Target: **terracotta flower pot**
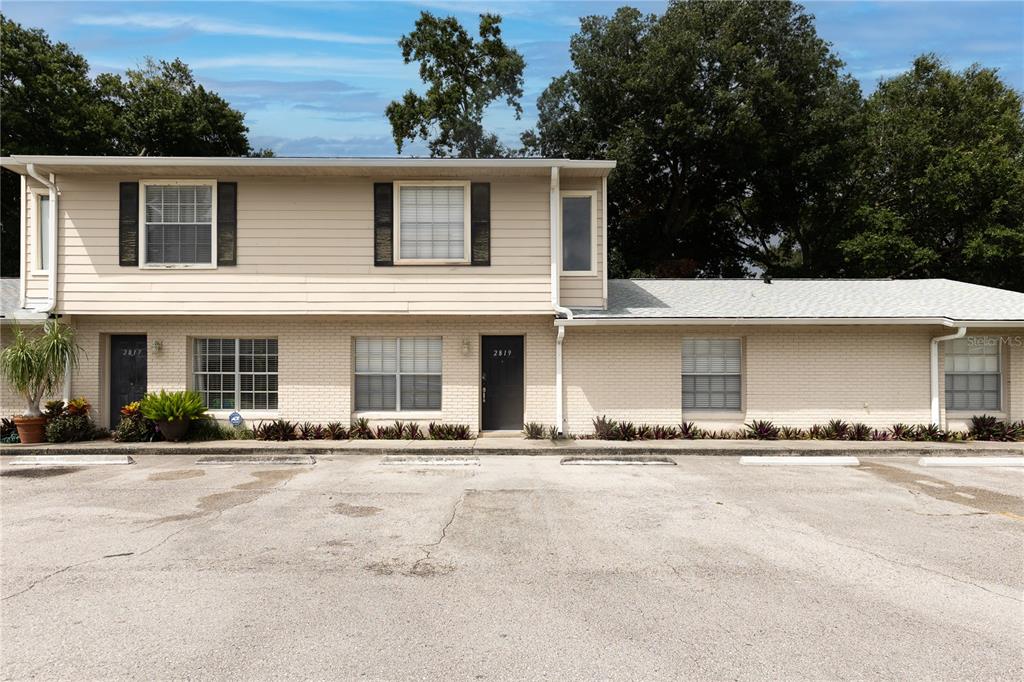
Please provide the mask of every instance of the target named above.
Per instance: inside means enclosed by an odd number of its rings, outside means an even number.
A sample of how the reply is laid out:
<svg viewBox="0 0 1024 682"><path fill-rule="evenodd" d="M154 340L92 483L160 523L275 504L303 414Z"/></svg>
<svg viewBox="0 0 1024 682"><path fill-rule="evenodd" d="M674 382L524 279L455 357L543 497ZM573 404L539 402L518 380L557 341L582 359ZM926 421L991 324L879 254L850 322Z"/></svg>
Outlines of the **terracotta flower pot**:
<svg viewBox="0 0 1024 682"><path fill-rule="evenodd" d="M45 439L45 435L46 417L42 416L33 417L27 416L16 416L14 419L18 434L21 443L26 444L42 443Z"/></svg>
<svg viewBox="0 0 1024 682"><path fill-rule="evenodd" d="M186 434L190 424L190 420L177 420L173 421L158 421L157 425L161 434L166 441L173 442L179 442Z"/></svg>

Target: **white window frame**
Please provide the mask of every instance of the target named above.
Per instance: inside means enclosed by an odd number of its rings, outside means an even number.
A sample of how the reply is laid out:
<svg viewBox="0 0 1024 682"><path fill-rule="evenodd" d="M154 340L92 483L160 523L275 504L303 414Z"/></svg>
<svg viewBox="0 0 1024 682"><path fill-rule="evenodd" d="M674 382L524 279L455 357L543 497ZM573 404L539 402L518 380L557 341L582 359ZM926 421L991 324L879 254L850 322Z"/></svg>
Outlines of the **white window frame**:
<svg viewBox="0 0 1024 682"><path fill-rule="evenodd" d="M388 336L375 335L371 336L352 336L352 382L351 386L353 414L371 418L395 418L396 416L410 418L436 416L441 416L444 405L444 337L436 335L422 335ZM401 381L403 376L435 376L434 374L412 373L402 373L401 368L401 347L403 339L415 339L418 338L435 338L441 340L441 372L436 375L440 378L441 390L441 403L438 408L418 409L402 409L402 400ZM356 368L355 345L357 338L363 338L396 339L396 369L395 373L385 372L358 372ZM357 402L355 377L360 376L394 376L396 383L396 406L394 410L381 409L359 410L355 407Z"/></svg>
<svg viewBox="0 0 1024 682"><path fill-rule="evenodd" d="M281 346L278 336L226 336L208 335L188 337L189 369L190 390L201 394L203 393L196 384L196 374L211 375L215 374L222 375L234 374L235 388L235 406L231 408L208 408L209 413L215 415L226 415L237 412L247 415L280 415L281 395L280 370ZM212 340L233 341L235 365L233 372L197 372L195 365L195 342L199 340ZM241 380L242 374L261 375L273 375L277 377L278 385L276 390L278 407L274 408L241 408ZM274 372L241 372L240 367L240 361L241 355L240 348L242 340L252 340L275 341L278 345L276 356L278 360L278 369Z"/></svg>
<svg viewBox="0 0 1024 682"><path fill-rule="evenodd" d="M394 265L460 265L469 264L471 259L471 181L428 180L418 181L394 181L393 186L393 237ZM464 244L463 257L459 259L429 259L401 258L401 191L402 187L459 187L464 189Z"/></svg>
<svg viewBox="0 0 1024 682"><path fill-rule="evenodd" d="M577 276L582 277L593 276L597 275L597 229L598 225L597 216L597 190L565 190L560 192L558 212L558 241L559 245L558 264L560 274L566 276ZM563 270L564 255L563 232L562 226L564 211L563 199L585 197L590 199L591 209L590 214L591 220L590 231L591 253L591 266L589 270Z"/></svg>
<svg viewBox="0 0 1024 682"><path fill-rule="evenodd" d="M41 234L42 223L41 219L41 204L44 197L49 201L49 190L44 188L31 188L32 216L30 228L32 232L32 261L30 265L30 275L48 276L50 272L50 267L44 268L42 264L43 252ZM51 226L50 237L53 238L53 231Z"/></svg>
<svg viewBox="0 0 1024 682"><path fill-rule="evenodd" d="M999 403L997 408L969 408L965 409L949 407L946 395L948 388L948 374L974 374L970 372L951 372L945 369L946 359L949 355L962 355L958 353L950 353L951 345L947 345L943 350L943 385L942 398L944 408L947 414L956 417L964 417L985 414L996 416L1003 416L1007 413L1005 409L1007 391L1005 383L1007 376L1003 345L999 336L985 335L972 335L976 338L994 339L998 352L994 354L997 359L998 367L998 391Z"/></svg>
<svg viewBox="0 0 1024 682"><path fill-rule="evenodd" d="M217 269L217 181L210 179L148 179L139 181L139 269ZM151 264L146 262L146 223L145 219L146 187L152 185L211 186L211 261L207 263L155 263Z"/></svg>
<svg viewBox="0 0 1024 682"><path fill-rule="evenodd" d="M740 381L739 392L739 404L738 408L719 407L701 408L695 407L687 408L682 406L682 382L684 376L733 376L730 374L698 374L694 373L688 374L682 371L682 365L680 373L680 406L684 415L689 414L699 415L701 419L713 419L718 416L731 419L745 413L746 403L746 372L744 339L740 337L722 336L688 336L683 338L683 342L690 340L697 341L701 340L716 341L737 341L739 346L739 377ZM680 347L680 360L682 363L682 347Z"/></svg>

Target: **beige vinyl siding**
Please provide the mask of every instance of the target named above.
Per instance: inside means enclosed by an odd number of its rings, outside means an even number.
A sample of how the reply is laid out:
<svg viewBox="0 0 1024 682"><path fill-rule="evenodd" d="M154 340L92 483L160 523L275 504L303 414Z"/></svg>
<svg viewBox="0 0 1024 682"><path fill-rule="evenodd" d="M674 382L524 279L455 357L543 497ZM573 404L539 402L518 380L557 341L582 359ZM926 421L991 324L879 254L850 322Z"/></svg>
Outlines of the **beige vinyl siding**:
<svg viewBox="0 0 1024 682"><path fill-rule="evenodd" d="M595 192L596 234L596 251L595 274L587 276L573 275L560 277L560 301L562 305L570 307L588 307L603 308L606 304L604 297L604 278L606 274L604 232L604 201L601 178L563 178L560 182L560 191L585 190Z"/></svg>
<svg viewBox="0 0 1024 682"><path fill-rule="evenodd" d="M480 335L521 335L525 336L524 383L524 419L550 424L554 422L554 330L550 316L368 317L272 316L234 316L155 317L83 316L72 319L85 355L73 378L72 394L86 396L97 410L97 423L108 425L108 341L110 334L147 334L148 390L181 390L190 386L190 341L194 338L276 338L278 342L278 411L239 410L250 422L277 416L293 420L318 422L337 421L348 423L353 414L353 338L363 336L442 336L442 410L419 420L469 424L476 431L480 424ZM387 423L408 418L405 412L377 413L374 423ZM154 349L158 340L162 349Z"/></svg>
<svg viewBox="0 0 1024 682"><path fill-rule="evenodd" d="M548 228L548 179L521 177L471 177L467 180L491 182L491 266L373 266L372 183L390 178L272 177L218 178L238 181L238 265L207 269L145 269L118 266L118 183L129 178L85 176L61 177L61 310L69 314L199 314L210 313L295 314L308 313L339 314L525 314L550 313L550 242Z"/></svg>

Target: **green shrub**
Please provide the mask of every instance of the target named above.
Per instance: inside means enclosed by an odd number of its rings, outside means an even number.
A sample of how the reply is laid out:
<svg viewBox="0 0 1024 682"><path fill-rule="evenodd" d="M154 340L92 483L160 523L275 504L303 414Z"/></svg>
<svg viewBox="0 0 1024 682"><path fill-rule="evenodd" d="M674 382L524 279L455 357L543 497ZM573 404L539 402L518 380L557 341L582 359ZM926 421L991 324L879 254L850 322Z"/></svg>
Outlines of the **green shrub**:
<svg viewBox="0 0 1024 682"><path fill-rule="evenodd" d="M426 437L420 424L413 422L409 422L405 427L403 437L412 440L424 440Z"/></svg>
<svg viewBox="0 0 1024 682"><path fill-rule="evenodd" d="M993 441L1010 442L1024 440L1024 420L1011 423L1000 420L993 416L988 415L972 416L968 434L972 439L982 441Z"/></svg>
<svg viewBox="0 0 1024 682"><path fill-rule="evenodd" d="M190 421L202 418L206 412L206 408L203 404L201 395L192 391L183 391L167 392L162 390L158 393L147 393L140 402L140 410L144 417L155 422L161 422Z"/></svg>
<svg viewBox="0 0 1024 682"><path fill-rule="evenodd" d="M684 422L680 424L679 431L679 438L690 440L706 438L708 435L704 430L699 428L692 422Z"/></svg>
<svg viewBox="0 0 1024 682"><path fill-rule="evenodd" d="M473 433L469 426L464 424L440 424L432 421L428 426L428 434L430 438L434 440L468 440L473 438Z"/></svg>
<svg viewBox="0 0 1024 682"><path fill-rule="evenodd" d="M324 440L326 431L323 426L306 421L301 424L298 429L298 436L300 440Z"/></svg>
<svg viewBox="0 0 1024 682"><path fill-rule="evenodd" d="M797 427L782 426L779 431L779 438L785 440L806 440L809 436L805 430Z"/></svg>
<svg viewBox="0 0 1024 682"><path fill-rule="evenodd" d="M191 424L186 440L193 442L200 442L222 440L250 440L256 437L251 429L222 424L212 418L195 419Z"/></svg>
<svg viewBox="0 0 1024 682"><path fill-rule="evenodd" d="M545 437L546 429L542 424L535 422L527 422L523 428L523 435L525 439L532 440L540 440Z"/></svg>
<svg viewBox="0 0 1024 682"><path fill-rule="evenodd" d="M671 440L680 438L680 432L675 426L655 425L652 430L652 436L654 440Z"/></svg>
<svg viewBox="0 0 1024 682"><path fill-rule="evenodd" d="M258 422L253 430L254 436L257 440L270 441L291 441L296 440L297 436L296 431L297 427L296 423L281 419L266 422L262 421Z"/></svg>
<svg viewBox="0 0 1024 682"><path fill-rule="evenodd" d="M160 439L159 433L154 422L144 417L141 412L139 400L120 408L121 419L113 433L113 439L118 442L151 442Z"/></svg>
<svg viewBox="0 0 1024 682"><path fill-rule="evenodd" d="M345 440L349 438L349 430L340 422L334 421L327 424L324 429L324 439L331 440Z"/></svg>
<svg viewBox="0 0 1024 682"><path fill-rule="evenodd" d="M777 440L780 435L780 429L770 421L764 420L755 420L745 427L745 435L750 438L758 440Z"/></svg>
<svg viewBox="0 0 1024 682"><path fill-rule="evenodd" d="M602 440L619 440L619 435L618 425L615 420L609 419L603 415L593 419L594 433L595 438Z"/></svg>
<svg viewBox="0 0 1024 682"><path fill-rule="evenodd" d="M349 432L349 437L352 439L374 439L375 435L373 430L369 423L368 419L364 418L360 418L352 422Z"/></svg>
<svg viewBox="0 0 1024 682"><path fill-rule="evenodd" d="M11 418L3 418L0 421L0 443L7 444L12 444L20 442L14 420Z"/></svg>
<svg viewBox="0 0 1024 682"><path fill-rule="evenodd" d="M104 433L98 429L87 414L69 414L65 413L48 421L45 428L46 441L56 443L93 440Z"/></svg>

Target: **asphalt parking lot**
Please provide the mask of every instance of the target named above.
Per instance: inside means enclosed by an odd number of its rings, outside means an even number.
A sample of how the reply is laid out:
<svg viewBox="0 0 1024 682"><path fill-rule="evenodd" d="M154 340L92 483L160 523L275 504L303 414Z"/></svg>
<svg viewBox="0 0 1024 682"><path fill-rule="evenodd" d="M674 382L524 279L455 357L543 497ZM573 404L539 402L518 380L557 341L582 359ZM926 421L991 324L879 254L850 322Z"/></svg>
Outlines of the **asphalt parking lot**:
<svg viewBox="0 0 1024 682"><path fill-rule="evenodd" d="M479 466L383 466L378 456L325 457L314 466L196 465L194 456L144 456L135 465L51 468L0 467L2 595L0 651L4 679L531 678L839 679L846 678L1021 679L1024 675L1024 469L922 468L911 458L862 459L861 467L744 467L733 457L679 457L677 466L561 466L555 457L481 457Z"/></svg>

